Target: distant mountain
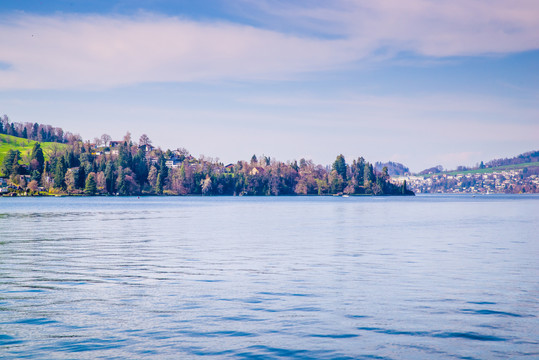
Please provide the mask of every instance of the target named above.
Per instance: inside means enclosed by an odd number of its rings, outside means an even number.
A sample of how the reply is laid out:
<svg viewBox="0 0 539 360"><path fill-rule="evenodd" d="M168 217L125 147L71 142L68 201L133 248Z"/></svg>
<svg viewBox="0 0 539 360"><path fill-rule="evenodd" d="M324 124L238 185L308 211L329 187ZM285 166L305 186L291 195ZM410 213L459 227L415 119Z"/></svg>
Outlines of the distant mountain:
<svg viewBox="0 0 539 360"><path fill-rule="evenodd" d="M400 163L392 162L390 161L385 163L379 162L375 162L375 167L376 171L381 172L384 167L388 167L388 172L390 176L395 176L404 175L409 172L409 168Z"/></svg>

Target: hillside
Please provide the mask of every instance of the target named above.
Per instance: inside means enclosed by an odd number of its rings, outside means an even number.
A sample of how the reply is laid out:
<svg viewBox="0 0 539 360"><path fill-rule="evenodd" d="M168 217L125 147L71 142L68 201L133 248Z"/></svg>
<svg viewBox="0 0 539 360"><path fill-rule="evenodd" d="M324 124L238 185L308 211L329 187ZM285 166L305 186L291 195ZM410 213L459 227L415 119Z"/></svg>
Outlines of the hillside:
<svg viewBox="0 0 539 360"><path fill-rule="evenodd" d="M402 164L400 163L390 161L385 163L379 162L375 162L375 167L376 171L380 172L384 169L382 168L387 167L389 176L398 176L403 175L410 172L408 168Z"/></svg>
<svg viewBox="0 0 539 360"><path fill-rule="evenodd" d="M26 139L4 134L0 134L0 164L2 163L5 156L9 150L19 150L23 159L31 152L34 145L36 141ZM44 153L45 160L49 160L49 154L55 150L65 150L68 145L54 142L43 142L40 143ZM0 173L0 176L4 175Z"/></svg>
<svg viewBox="0 0 539 360"><path fill-rule="evenodd" d="M456 170L446 170L444 171L442 166L438 166L427 169L417 173L414 175L422 176L426 178L436 175L478 174L493 173L506 170L522 169L527 168L535 168L539 167L539 150L523 153L512 158L496 159L483 163L474 167L459 166Z"/></svg>
<svg viewBox="0 0 539 360"><path fill-rule="evenodd" d="M455 175L462 174L460 175L475 174L481 174L496 173L501 171L521 169L528 168L539 168L539 162L529 162L527 163L523 163L510 165L506 165L493 167L472 169L468 170L459 171L455 170L445 171L441 171L437 173L428 173L430 174L421 173L417 174L426 178L431 177L434 175Z"/></svg>
<svg viewBox="0 0 539 360"><path fill-rule="evenodd" d="M539 163L539 151L535 150L537 151L532 151L521 154L516 156L512 158L496 159L490 161L485 164L487 168L504 166L515 165L528 166L525 164L534 163Z"/></svg>

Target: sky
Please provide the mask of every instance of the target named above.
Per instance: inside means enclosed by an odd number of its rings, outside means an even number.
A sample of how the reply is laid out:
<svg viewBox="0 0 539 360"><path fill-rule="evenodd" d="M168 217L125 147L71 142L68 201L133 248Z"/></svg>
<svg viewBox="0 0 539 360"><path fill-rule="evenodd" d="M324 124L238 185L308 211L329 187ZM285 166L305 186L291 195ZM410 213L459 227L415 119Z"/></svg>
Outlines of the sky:
<svg viewBox="0 0 539 360"><path fill-rule="evenodd" d="M195 156L203 155L227 163L250 159L253 154L268 156L283 161L305 158L324 165L332 163L338 154L344 154L348 162L362 156L368 161L401 162L415 172L437 165L450 169L539 149L539 3L535 0L406 0L371 1L367 0L211 0L37 1L1 0L0 5L0 114L7 114L11 121L49 124L77 134L90 141L104 133L121 140L128 130L136 141L143 133L163 149L185 147Z"/></svg>

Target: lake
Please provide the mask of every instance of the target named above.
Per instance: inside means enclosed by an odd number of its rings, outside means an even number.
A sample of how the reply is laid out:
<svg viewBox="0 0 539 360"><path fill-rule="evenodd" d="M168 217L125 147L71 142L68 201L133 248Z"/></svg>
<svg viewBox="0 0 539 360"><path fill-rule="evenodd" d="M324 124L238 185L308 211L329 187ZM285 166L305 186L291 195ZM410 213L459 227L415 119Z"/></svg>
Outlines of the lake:
<svg viewBox="0 0 539 360"><path fill-rule="evenodd" d="M539 358L539 196L489 196L444 196L388 197L192 197L0 198L0 357L4 359L155 359L215 358L242 359L534 359Z"/></svg>

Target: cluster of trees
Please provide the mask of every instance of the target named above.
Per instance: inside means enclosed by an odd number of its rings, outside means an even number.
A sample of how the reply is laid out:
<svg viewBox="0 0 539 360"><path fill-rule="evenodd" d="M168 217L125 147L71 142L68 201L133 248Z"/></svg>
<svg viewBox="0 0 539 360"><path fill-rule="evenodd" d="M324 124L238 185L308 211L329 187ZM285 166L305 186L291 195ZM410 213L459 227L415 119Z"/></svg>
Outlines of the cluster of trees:
<svg viewBox="0 0 539 360"><path fill-rule="evenodd" d="M42 142L53 142L73 144L82 140L81 136L70 132L65 132L61 127L53 127L49 125L45 125L36 123L26 123L10 122L10 121L7 115L3 115L0 119L0 134L5 134L27 139Z"/></svg>
<svg viewBox="0 0 539 360"><path fill-rule="evenodd" d="M136 144L132 140L128 132L121 142L111 142L110 136L105 134L100 138L96 138L92 144L78 140L66 147L53 147L46 157L39 143L35 143L33 150L25 159L25 163L21 163L21 154L16 150L10 150L1 165L2 172L10 178L11 184L34 191L40 189L55 193L80 194L94 195L99 194L131 195L154 194L189 195L193 194L208 195L297 195L366 194L380 195L387 194L412 194L404 187L390 183L388 170L386 166L380 171L376 171L373 165L360 158L347 165L343 155L339 155L331 167L314 164L311 160L302 159L298 162L280 162L265 156L258 159L254 154L249 162L242 161L224 166L219 160L200 156L197 160L184 149L161 151L150 146L151 140L144 134ZM45 129L43 125L32 126L31 139L34 135L33 129ZM20 125L11 124L7 127L20 130Z"/></svg>
<svg viewBox="0 0 539 360"><path fill-rule="evenodd" d="M26 187L33 191L37 191L46 164L44 155L40 144L36 142L28 158L29 162L25 165L21 164L21 155L19 150L9 150L0 165L0 170L11 179L13 184L24 187ZM28 174L30 176L23 176ZM29 183L27 180L29 177Z"/></svg>
<svg viewBox="0 0 539 360"><path fill-rule="evenodd" d="M287 163L276 161L264 156L259 161L254 155L250 162L242 161L225 166L216 160L202 156L196 160L186 151L175 152L156 150L149 152L135 144L125 141L118 146L117 152L97 154L95 150L90 144L76 143L65 151L49 154L49 160L45 161L40 145L36 143L30 157L30 164L23 167L20 163L20 154L16 151L12 151L6 156L2 165L2 171L11 178L12 183L22 186L26 185L33 190L40 187L55 193L82 194L92 195L101 194L136 195L144 194L207 195L291 195L370 194L376 195L391 194L410 194L404 187L395 185L389 182L389 175L385 167L382 172L376 172L371 164L360 158L350 164L346 163L344 156L339 155L331 167L316 165L310 160L302 160Z"/></svg>

